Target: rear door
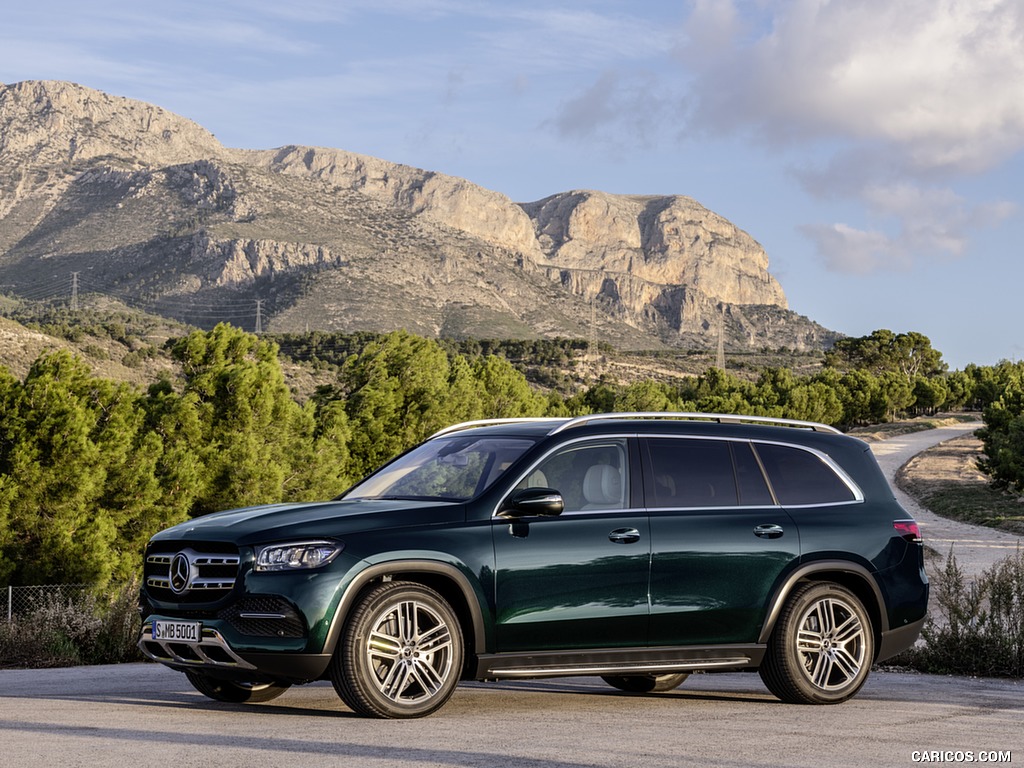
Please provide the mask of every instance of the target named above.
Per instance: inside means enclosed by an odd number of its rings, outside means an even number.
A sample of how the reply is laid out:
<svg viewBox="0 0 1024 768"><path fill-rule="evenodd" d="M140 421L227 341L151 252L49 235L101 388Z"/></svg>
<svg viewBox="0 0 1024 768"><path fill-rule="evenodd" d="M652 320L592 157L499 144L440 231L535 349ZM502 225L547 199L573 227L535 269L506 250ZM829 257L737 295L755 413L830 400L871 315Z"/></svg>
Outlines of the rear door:
<svg viewBox="0 0 1024 768"><path fill-rule="evenodd" d="M655 646L696 645L756 642L770 596L781 575L796 565L800 555L800 539L795 525L787 513L775 503L749 442L687 437L650 437L642 441L646 503L649 511L652 543L650 645Z"/></svg>

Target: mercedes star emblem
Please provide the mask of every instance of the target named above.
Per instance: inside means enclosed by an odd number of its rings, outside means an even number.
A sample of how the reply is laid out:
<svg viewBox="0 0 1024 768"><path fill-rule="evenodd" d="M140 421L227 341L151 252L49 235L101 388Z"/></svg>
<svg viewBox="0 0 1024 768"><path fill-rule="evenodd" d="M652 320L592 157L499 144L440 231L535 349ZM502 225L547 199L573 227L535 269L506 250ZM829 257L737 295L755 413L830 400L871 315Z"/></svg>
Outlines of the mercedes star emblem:
<svg viewBox="0 0 1024 768"><path fill-rule="evenodd" d="M183 552L178 552L171 561L169 579L171 589L175 594L180 594L187 590L191 580L191 565L187 556Z"/></svg>

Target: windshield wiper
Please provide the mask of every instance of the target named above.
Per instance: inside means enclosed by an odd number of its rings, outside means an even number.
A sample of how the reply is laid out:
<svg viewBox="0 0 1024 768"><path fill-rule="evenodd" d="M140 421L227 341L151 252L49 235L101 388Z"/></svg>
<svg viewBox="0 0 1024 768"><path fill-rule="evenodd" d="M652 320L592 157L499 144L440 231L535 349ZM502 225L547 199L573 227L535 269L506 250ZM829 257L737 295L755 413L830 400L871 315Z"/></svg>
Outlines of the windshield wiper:
<svg viewBox="0 0 1024 768"><path fill-rule="evenodd" d="M434 501L453 502L466 501L461 497L429 496L401 495L382 495L384 496L366 497L358 497L367 499L378 500L422 501Z"/></svg>

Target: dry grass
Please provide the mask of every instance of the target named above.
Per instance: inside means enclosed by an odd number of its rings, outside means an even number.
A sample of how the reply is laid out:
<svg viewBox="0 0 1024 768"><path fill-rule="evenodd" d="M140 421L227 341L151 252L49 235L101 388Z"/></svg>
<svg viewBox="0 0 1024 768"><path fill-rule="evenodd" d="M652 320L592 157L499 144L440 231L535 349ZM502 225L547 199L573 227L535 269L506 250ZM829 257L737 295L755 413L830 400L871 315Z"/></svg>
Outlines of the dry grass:
<svg viewBox="0 0 1024 768"><path fill-rule="evenodd" d="M916 456L900 469L896 477L897 485L934 513L947 518L1007 531L1016 534L1024 534L1024 498L991 488L990 478L978 469L977 461L983 454L983 442L972 435L966 435L943 443Z"/></svg>

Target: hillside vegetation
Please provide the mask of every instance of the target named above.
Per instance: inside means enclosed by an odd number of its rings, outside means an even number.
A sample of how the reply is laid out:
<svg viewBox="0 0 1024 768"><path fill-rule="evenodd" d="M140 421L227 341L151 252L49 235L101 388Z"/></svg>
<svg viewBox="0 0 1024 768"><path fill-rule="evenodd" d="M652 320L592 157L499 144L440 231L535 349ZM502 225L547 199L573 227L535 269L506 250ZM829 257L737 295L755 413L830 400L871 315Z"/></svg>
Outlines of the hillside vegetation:
<svg viewBox="0 0 1024 768"><path fill-rule="evenodd" d="M58 313L37 318L38 325L82 344L83 355L59 345L40 354L23 374L0 370L0 578L0 584L85 583L100 586L136 574L144 541L160 528L217 510L266 502L326 498L340 493L355 479L449 423L491 417L554 416L613 411L688 411L750 414L817 421L847 427L890 420L902 414L966 407L995 408L1022 373L1020 364L948 373L925 336L884 331L836 345L816 371L803 375L783 367L765 368L754 378L743 378L713 366L696 375L673 375L662 359L662 377L619 381L607 375L593 381L573 371L591 365L584 342L565 340L538 342L442 342L405 333L289 336L273 340L224 325L152 343L171 329L145 317L94 314L82 325L71 315ZM152 377L141 386L95 373L88 358L113 345L120 347L120 366L128 371L144 370ZM555 386L532 386L524 371Z"/></svg>

